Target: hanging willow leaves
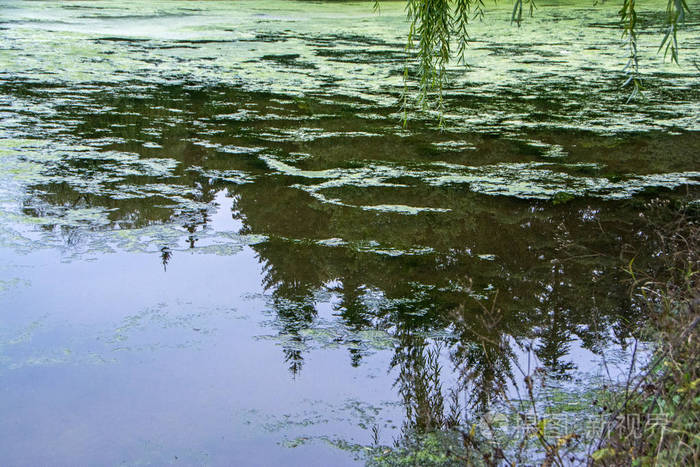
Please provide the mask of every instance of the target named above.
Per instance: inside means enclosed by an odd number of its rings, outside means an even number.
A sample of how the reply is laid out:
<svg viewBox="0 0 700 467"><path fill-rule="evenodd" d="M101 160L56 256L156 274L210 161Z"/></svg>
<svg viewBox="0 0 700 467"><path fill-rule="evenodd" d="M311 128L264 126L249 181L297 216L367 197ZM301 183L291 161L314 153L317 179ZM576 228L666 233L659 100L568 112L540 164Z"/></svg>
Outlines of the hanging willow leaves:
<svg viewBox="0 0 700 467"><path fill-rule="evenodd" d="M470 21L483 19L485 12L484 0L406 0L406 9L409 25L407 49L416 53L418 91L417 100L421 108L426 109L435 103L442 119L444 112L444 91L447 85L447 67L453 57L451 44L456 43L456 56L458 62L468 67L466 52L470 38L468 28ZM633 85L633 90L628 101L637 96L641 88L637 34L638 22L635 0L623 0L619 14L624 44L628 52L628 61L622 71L628 76L623 86ZM678 63L678 50L677 31L690 11L685 0L668 0L665 19L666 31L658 51L664 50L664 57L670 54L672 62ZM537 7L534 0L515 0L510 21L520 26L523 19L523 10L527 9L531 17ZM409 66L407 62L404 72L404 94L403 99L404 117L406 120L409 104ZM374 0L374 9L378 12L380 8L380 0Z"/></svg>
<svg viewBox="0 0 700 467"><path fill-rule="evenodd" d="M685 19L685 14L690 11L685 0L669 0L667 5L666 16L666 31L658 51L664 49L664 57L666 57L670 50L672 62L673 61L678 64L678 53L677 32L679 25L683 23Z"/></svg>
<svg viewBox="0 0 700 467"><path fill-rule="evenodd" d="M628 99L628 102L636 96L641 89L641 80L639 76L639 61L637 43L637 15L635 7L635 0L623 0L623 5L619 13L623 29L623 36L626 40L626 44L629 54L628 62L622 70L629 76L623 85L623 87L633 84L633 90Z"/></svg>

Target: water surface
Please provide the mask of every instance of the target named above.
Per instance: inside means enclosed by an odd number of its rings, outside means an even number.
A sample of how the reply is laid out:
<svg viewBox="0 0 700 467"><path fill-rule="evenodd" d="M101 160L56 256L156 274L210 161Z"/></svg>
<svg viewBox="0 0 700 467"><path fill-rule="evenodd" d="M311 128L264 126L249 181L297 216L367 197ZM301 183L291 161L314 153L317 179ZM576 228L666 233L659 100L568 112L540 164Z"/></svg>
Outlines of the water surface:
<svg viewBox="0 0 700 467"><path fill-rule="evenodd" d="M0 455L3 465L75 464L294 465L343 465L363 462L363 446L391 443L424 422L414 408L437 377L445 394L454 389L465 403L484 401L509 370L508 355L497 355L485 344L493 340L532 341L541 364L564 380L596 371L596 354L644 318L630 302L628 277L621 269L620 252L642 249L645 239L639 213L653 196L697 198L700 80L689 63L698 55L700 29L691 21L682 32L684 66L668 64L657 54L658 28L639 36L646 85L645 100L628 103L621 70L626 60L612 5L546 4L519 29L509 25L509 6L489 12L484 24L475 23L467 70L453 66L443 129L434 115L412 113L407 128L401 125L406 25L400 3L387 2L378 17L367 3L251 2L4 2L0 3L0 388ZM440 347L440 378L426 366L426 351ZM477 375L477 389L463 387L465 374ZM661 15L646 9L640 17L650 24ZM485 313L494 302L500 314Z"/></svg>

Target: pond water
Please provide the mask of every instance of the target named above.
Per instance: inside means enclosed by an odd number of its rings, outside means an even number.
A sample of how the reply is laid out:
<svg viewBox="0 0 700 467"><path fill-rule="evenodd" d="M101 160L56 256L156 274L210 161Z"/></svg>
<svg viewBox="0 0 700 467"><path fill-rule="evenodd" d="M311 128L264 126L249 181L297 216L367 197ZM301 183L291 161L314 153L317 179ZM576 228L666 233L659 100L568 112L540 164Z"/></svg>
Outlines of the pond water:
<svg viewBox="0 0 700 467"><path fill-rule="evenodd" d="M464 401L483 401L509 370L508 356L486 349L492 340L533 341L537 358L554 376L575 378L596 371L596 354L644 317L630 303L628 278L621 268L620 254L644 247L639 213L653 196L697 198L700 181L700 79L691 64L700 49L700 26L690 21L683 30L680 68L657 55L663 4L640 13L649 31L639 36L645 99L628 103L622 70L626 59L612 4L545 4L519 28L510 25L510 5L490 10L483 24L474 23L468 69L452 66L442 129L435 115L412 112L403 128L401 105L407 24L401 2L386 2L378 16L367 2L1 1L0 6L0 291L0 462L4 465L273 465L349 465L363 462L363 446L391 443L408 429L419 427L421 394L452 388ZM431 349L439 349L440 375L430 363ZM469 389L461 385L467 373L479 381Z"/></svg>

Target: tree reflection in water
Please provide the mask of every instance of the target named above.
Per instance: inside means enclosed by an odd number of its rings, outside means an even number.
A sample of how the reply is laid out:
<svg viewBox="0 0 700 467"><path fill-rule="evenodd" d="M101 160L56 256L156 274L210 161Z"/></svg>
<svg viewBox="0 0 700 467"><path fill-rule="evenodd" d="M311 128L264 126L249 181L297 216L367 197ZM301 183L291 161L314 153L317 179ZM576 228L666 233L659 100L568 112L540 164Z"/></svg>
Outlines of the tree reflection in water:
<svg viewBox="0 0 700 467"><path fill-rule="evenodd" d="M261 235L266 239L251 246L263 268L262 284L269 294L288 369L294 376L303 370L304 358L317 322L319 305L333 295L332 308L341 331L333 339L348 350L350 365L357 368L373 347L361 338L364 331L379 331L391 338L396 385L406 411L405 431L423 432L454 425L460 419L459 396L468 393L466 406L482 412L513 377L514 343L534 342L533 351L551 377L566 378L576 365L568 358L573 340L589 351L607 346L611 333L619 343L643 315L630 299L618 255L625 244L642 245L644 236L635 235L640 204L634 200L610 201L581 197L560 204L547 200L478 194L463 185L429 185L411 170L427 170L439 163L483 165L499 161L537 161L542 155L522 142L538 137L549 139L586 161L588 153L576 153L578 147L607 148L613 168L619 155L606 137L561 130L545 135L535 128L515 139L477 133L448 135L416 124L415 132L400 137L385 118L359 118L356 106L330 100L318 103L315 117L300 111L297 105L267 94L245 92L233 87L191 89L185 86L161 86L135 97L120 92L94 94L95 108L112 107L112 112L92 112L88 107L60 109L46 118L62 123L63 138L102 142L93 154L68 155L46 166L46 177L29 187L24 213L46 218L45 231L62 231L67 247L79 243L81 232L175 224L184 229L184 247L198 249L202 237L211 234L215 198L221 193L232 200L232 218L242 226L234 235ZM400 163L393 178L380 181L335 178L321 191L318 176ZM77 207L105 209L107 223L77 227L61 224L60 211ZM175 168L163 173L142 173L102 159L115 154L136 154L135 162L164 163ZM243 108L254 108L271 119L221 121L220 117ZM467 151L438 150L432 143L449 137L464 139ZM42 94L29 83L5 83L5 93ZM396 205L442 208L412 214L373 208ZM165 269L182 244L160 245L160 261ZM446 355L458 380L448 387L443 380L442 355ZM687 148L678 157L687 159L694 135L682 135L671 143ZM309 124L329 134L315 139L299 133ZM659 171L662 158L645 158L647 172ZM638 136L654 151L663 146L651 136ZM273 160L297 169L288 173L273 168L268 161ZM563 173L584 170L570 163L559 168ZM155 136L159 148L143 146ZM82 177L92 182L84 186L74 180ZM384 133L380 143L371 135Z"/></svg>

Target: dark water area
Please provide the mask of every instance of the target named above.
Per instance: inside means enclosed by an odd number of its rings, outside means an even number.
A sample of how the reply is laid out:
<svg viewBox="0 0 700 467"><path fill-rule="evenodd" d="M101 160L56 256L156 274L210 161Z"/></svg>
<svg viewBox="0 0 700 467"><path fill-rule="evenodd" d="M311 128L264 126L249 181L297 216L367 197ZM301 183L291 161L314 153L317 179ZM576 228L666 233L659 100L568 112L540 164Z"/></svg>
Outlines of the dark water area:
<svg viewBox="0 0 700 467"><path fill-rule="evenodd" d="M651 199L698 199L700 81L696 70L663 62L652 34L641 34L649 86L642 103L627 103L621 70L625 60L611 6L549 5L518 30L509 25L509 8L496 9L485 24L475 25L472 69L453 68L443 129L432 115L416 113L403 128L400 110L406 26L400 3L387 3L378 17L366 3L242 2L35 2L0 2L0 413L0 464L5 465L340 465L362 463L367 445L390 445L405 433L448 411L447 402L426 403L426 394L456 394L465 406L486 404L490 393L506 380L524 345L532 345L539 363L562 384L583 387L599 373L600 352L622 342L645 318L630 296L626 260L652 261L642 214ZM684 30L684 56L697 58L700 29L692 22ZM512 355L492 343L511 342ZM567 27L577 36L560 39Z"/></svg>

